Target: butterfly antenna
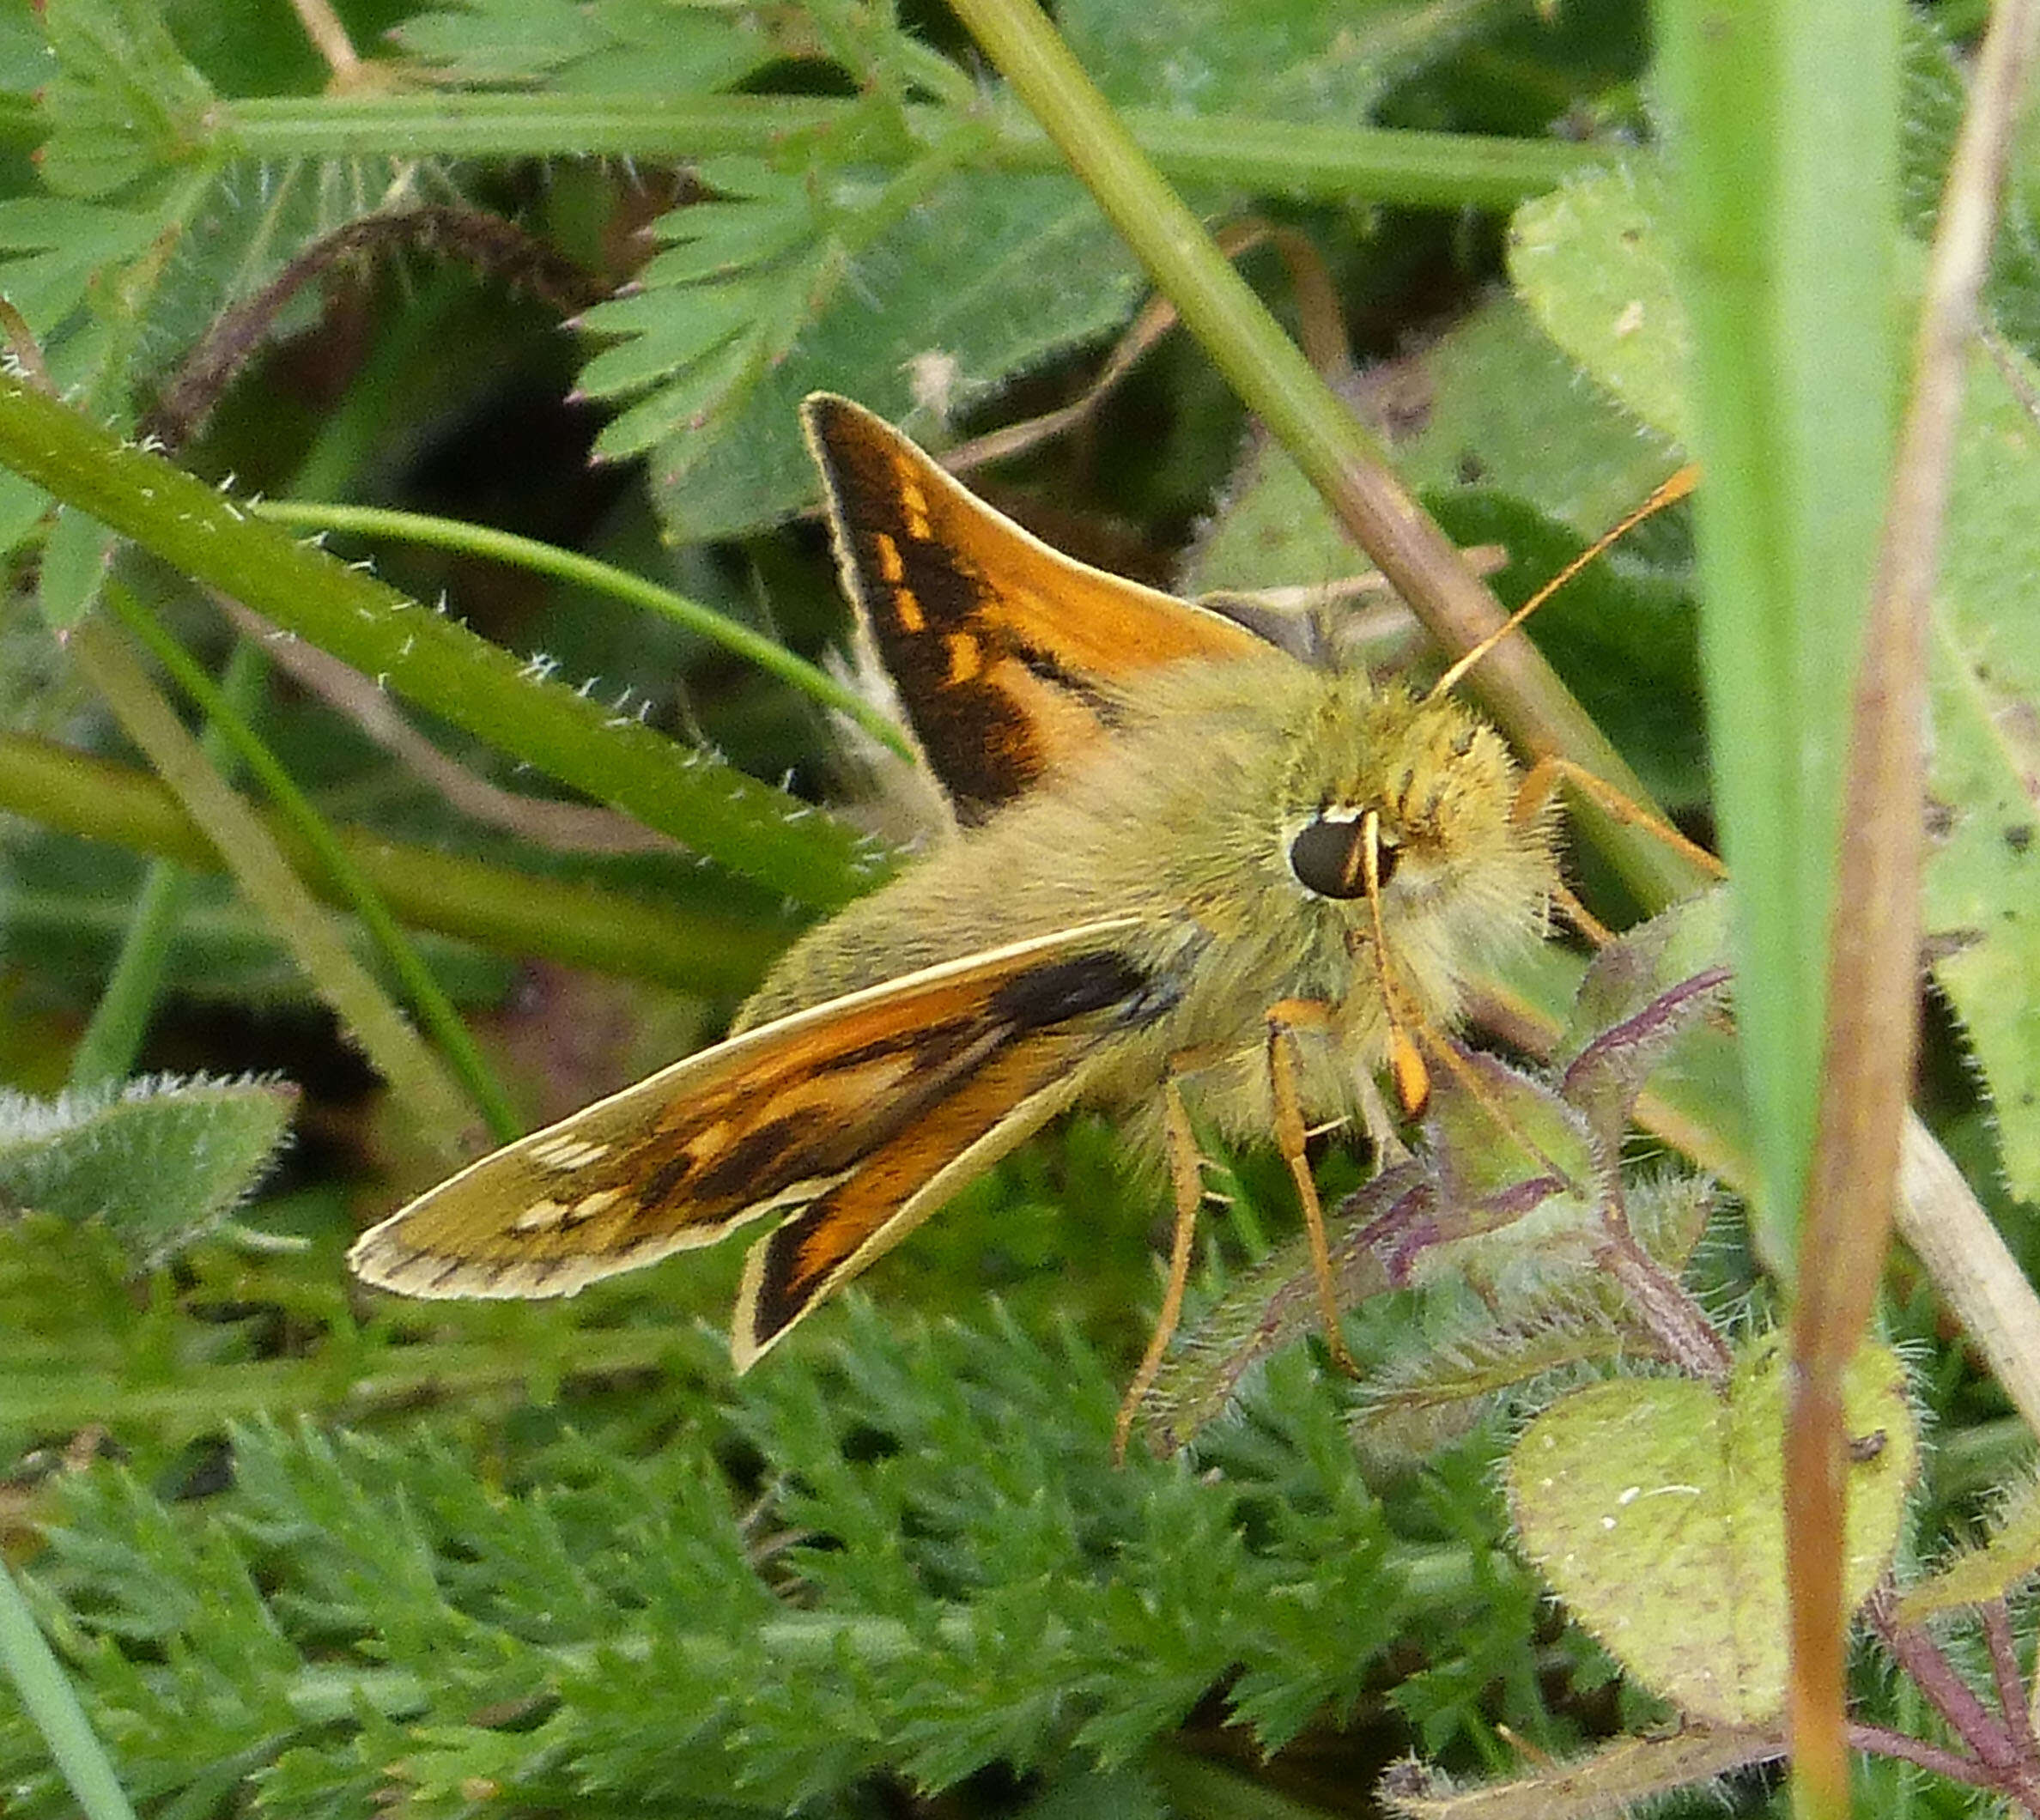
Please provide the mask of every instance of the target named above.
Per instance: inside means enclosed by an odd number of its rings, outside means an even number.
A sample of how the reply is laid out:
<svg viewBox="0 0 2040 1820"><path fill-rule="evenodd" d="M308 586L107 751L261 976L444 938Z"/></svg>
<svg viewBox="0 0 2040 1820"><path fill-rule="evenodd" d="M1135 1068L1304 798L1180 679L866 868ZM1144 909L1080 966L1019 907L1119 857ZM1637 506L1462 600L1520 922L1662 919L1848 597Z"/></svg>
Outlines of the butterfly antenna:
<svg viewBox="0 0 2040 1820"><path fill-rule="evenodd" d="M1430 1094L1430 1070L1397 1010L1395 985L1390 970L1381 912L1381 828L1379 812L1369 809L1363 816L1360 846L1364 891L1373 927L1375 967L1388 1034L1389 1060L1398 1100L1406 1114L1412 1116L1421 1111Z"/></svg>
<svg viewBox="0 0 2040 1820"><path fill-rule="evenodd" d="M1430 690L1431 700L1446 694L1503 640L1565 585L1638 524L1691 493L1698 481L1698 467L1690 464L1679 470L1653 491L1646 500L1619 520L1541 586L1495 631L1454 662Z"/></svg>

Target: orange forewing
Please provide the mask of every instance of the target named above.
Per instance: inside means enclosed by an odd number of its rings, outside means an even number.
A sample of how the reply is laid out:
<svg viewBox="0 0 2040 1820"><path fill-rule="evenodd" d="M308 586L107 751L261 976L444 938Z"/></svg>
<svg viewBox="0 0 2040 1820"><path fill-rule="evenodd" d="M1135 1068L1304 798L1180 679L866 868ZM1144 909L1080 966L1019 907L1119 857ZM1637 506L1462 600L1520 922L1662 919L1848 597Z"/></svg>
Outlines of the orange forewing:
<svg viewBox="0 0 2040 1820"><path fill-rule="evenodd" d="M1141 670L1189 658L1235 658L1265 648L1260 637L1225 616L1063 556L985 505L881 418L844 398L817 393L804 403L803 419L823 474L844 584L862 613L928 759L962 822L972 824L1034 786L1108 730Z"/></svg>
<svg viewBox="0 0 2040 1820"><path fill-rule="evenodd" d="M1105 1036L1159 1017L1175 1000L1171 984L1136 966L1115 943L1128 925L1116 920L1061 932L938 966L765 1024L673 1065L470 1167L362 1236L349 1261L366 1280L415 1295L527 1296L571 1293L589 1282L719 1238L766 1212L808 1210L762 1277L771 1287L763 1308L747 1293L735 1343L741 1362L756 1356L823 1294L884 1249L890 1222L914 1223L938 1177L944 1194L1061 1107L1073 1067Z"/></svg>

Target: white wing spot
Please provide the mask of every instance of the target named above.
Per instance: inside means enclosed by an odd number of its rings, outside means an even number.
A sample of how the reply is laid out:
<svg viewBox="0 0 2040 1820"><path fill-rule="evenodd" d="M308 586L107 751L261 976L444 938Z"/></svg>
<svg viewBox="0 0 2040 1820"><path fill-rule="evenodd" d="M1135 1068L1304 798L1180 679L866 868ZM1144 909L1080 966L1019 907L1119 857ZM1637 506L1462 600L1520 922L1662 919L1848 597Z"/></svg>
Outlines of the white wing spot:
<svg viewBox="0 0 2040 1820"><path fill-rule="evenodd" d="M528 1154L531 1160L550 1168L564 1171L575 1170L608 1156L610 1144L576 1138L570 1135L562 1135L535 1145Z"/></svg>
<svg viewBox="0 0 2040 1820"><path fill-rule="evenodd" d="M574 1204L571 1216L576 1221L592 1218L605 1210L623 1197L623 1189L612 1187L594 1192L584 1197Z"/></svg>
<svg viewBox="0 0 2040 1820"><path fill-rule="evenodd" d="M564 1204L549 1198L532 1203L512 1222L512 1229L522 1232L538 1232L557 1229L568 1216L569 1210Z"/></svg>

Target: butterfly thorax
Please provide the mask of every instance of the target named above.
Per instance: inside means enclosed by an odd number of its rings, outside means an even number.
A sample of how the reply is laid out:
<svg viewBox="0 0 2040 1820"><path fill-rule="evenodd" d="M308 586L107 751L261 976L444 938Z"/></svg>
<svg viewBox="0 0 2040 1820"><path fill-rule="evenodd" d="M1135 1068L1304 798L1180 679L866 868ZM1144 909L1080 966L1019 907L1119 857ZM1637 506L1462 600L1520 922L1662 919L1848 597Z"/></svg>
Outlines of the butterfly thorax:
<svg viewBox="0 0 2040 1820"><path fill-rule="evenodd" d="M1539 929L1553 871L1547 830L1514 819L1517 774L1498 735L1456 702L1430 702L1356 674L1326 674L1274 649L1239 660L1188 663L1149 672L1114 712L1112 734L929 860L797 943L744 1011L744 1027L936 963L1080 925L1132 918L1120 941L1131 960L1172 983L1174 1008L1101 1064L1082 1096L1110 1101L1150 1095L1162 1070L1186 1052L1259 1053L1270 1006L1296 998L1325 1005L1328 1022L1312 1046L1333 1056L1312 1100L1351 1095L1336 1083L1381 1065L1387 1036L1372 911L1365 895L1324 896L1301 883L1290 855L1299 830L1317 818L1375 815L1383 851L1381 924L1403 1021L1448 1024L1458 1011L1462 970ZM1242 1107L1238 1123L1249 1127L1260 1108Z"/></svg>

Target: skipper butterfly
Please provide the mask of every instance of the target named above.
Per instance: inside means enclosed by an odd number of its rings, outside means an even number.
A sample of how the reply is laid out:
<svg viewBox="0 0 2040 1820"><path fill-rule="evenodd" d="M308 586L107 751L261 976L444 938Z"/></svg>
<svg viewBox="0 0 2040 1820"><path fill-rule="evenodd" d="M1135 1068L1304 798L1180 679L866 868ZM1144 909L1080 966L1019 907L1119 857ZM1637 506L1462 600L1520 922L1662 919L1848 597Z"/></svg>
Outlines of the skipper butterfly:
<svg viewBox="0 0 2040 1820"><path fill-rule="evenodd" d="M817 394L803 407L846 586L959 824L957 839L795 943L741 1012L730 1038L472 1164L365 1234L349 1260L367 1282L417 1296L549 1296L770 1220L747 1260L732 1341L740 1370L1025 1137L1072 1106L1106 1107L1169 1163L1178 1218L1163 1316L1120 1416L1120 1445L1179 1310L1202 1182L1190 1115L1231 1141L1274 1135L1290 1166L1321 1261L1324 1228L1303 1145L1311 1123L1356 1114L1386 1124L1375 1077L1391 1072L1406 1105L1422 1095L1422 1067L1410 1034L1453 1024L1467 972L1539 933L1557 880L1549 816L1519 809L1520 774L1498 733L1457 701L1305 661L1228 616L1075 562L990 510L883 420L845 399ZM1339 1346L1327 1275L1321 1285L1328 1338Z"/></svg>

